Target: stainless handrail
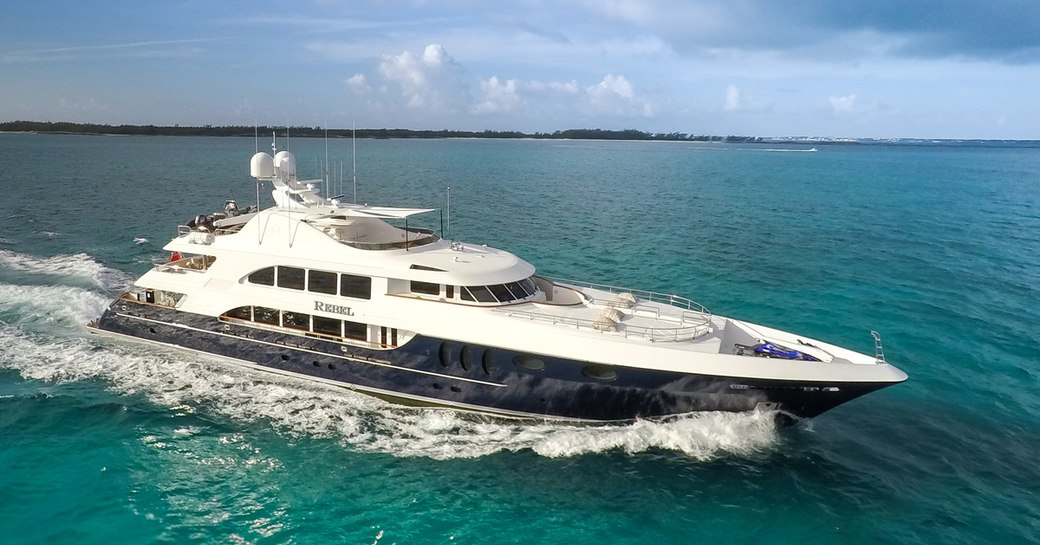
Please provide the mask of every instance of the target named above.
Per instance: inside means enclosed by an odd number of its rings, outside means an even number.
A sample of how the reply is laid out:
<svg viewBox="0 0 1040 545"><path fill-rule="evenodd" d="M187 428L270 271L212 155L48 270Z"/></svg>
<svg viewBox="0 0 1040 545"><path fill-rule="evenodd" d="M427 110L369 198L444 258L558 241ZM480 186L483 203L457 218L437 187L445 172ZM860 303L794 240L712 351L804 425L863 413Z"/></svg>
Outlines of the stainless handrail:
<svg viewBox="0 0 1040 545"><path fill-rule="evenodd" d="M697 313L710 315L711 313L706 307L695 301L684 297L645 290L625 288L616 286L589 282L550 278L545 278L554 283L584 287L606 291L614 294L629 293L643 300L665 304ZM620 306L616 301L600 302L609 306Z"/></svg>
<svg viewBox="0 0 1040 545"><path fill-rule="evenodd" d="M701 323L672 328L635 326L627 324L619 324L619 328L615 331L604 331L596 327L596 322L592 320L535 312L503 308L496 308L495 312L502 312L512 317L525 318L534 321L541 321L559 325L573 326L576 330L584 328L595 330L601 333L620 333L625 339L631 336L645 338L653 342L675 342L697 338L709 332L710 328L710 321L706 320Z"/></svg>

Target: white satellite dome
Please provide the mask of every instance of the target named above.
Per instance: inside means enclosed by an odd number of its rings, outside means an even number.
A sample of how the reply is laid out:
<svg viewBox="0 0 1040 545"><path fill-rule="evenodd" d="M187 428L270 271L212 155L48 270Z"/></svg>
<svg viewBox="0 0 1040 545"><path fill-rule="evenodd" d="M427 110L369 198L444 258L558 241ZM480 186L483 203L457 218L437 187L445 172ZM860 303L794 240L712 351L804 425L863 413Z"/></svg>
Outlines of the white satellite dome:
<svg viewBox="0 0 1040 545"><path fill-rule="evenodd" d="M279 151L274 157L274 168L277 173L290 177L296 176L296 169L295 158L293 154L287 151Z"/></svg>
<svg viewBox="0 0 1040 545"><path fill-rule="evenodd" d="M265 152L258 152L250 159L250 175L255 178L270 178L274 176L274 162L272 156Z"/></svg>

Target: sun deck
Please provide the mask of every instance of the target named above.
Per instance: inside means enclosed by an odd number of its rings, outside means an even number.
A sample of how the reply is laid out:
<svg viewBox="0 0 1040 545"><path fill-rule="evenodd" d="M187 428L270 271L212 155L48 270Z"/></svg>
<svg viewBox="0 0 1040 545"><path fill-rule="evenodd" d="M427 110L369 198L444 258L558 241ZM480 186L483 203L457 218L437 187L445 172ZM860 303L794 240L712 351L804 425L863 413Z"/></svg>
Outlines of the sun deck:
<svg viewBox="0 0 1040 545"><path fill-rule="evenodd" d="M553 293L546 301L499 308L495 311L517 318L548 323L558 326L593 331L598 333L654 342L674 342L695 341L707 351L717 351L722 339L713 334L721 324L713 322L713 315L702 305L683 297L652 292L570 281L551 281L540 277L539 287L548 294Z"/></svg>

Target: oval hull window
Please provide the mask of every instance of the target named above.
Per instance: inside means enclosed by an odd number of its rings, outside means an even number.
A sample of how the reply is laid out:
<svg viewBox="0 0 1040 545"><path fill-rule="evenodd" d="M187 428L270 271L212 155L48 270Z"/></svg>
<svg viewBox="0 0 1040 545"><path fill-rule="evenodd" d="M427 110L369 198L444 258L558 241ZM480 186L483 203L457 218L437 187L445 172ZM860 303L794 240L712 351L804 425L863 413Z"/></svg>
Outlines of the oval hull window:
<svg viewBox="0 0 1040 545"><path fill-rule="evenodd" d="M448 367L451 362L451 348L446 342L442 342L439 349L439 358L440 364L444 367Z"/></svg>
<svg viewBox="0 0 1040 545"><path fill-rule="evenodd" d="M593 379L604 381L611 381L616 379L617 375L615 369L611 366L605 365L593 364L585 366L582 370L582 374Z"/></svg>
<svg viewBox="0 0 1040 545"><path fill-rule="evenodd" d="M487 349L484 353L482 359L482 366L483 370L486 375L491 375L495 368L495 364L493 355L491 350Z"/></svg>
<svg viewBox="0 0 1040 545"><path fill-rule="evenodd" d="M542 371L545 367L545 362L537 357L530 355L519 355L514 358L515 364L520 368L531 371Z"/></svg>
<svg viewBox="0 0 1040 545"><path fill-rule="evenodd" d="M468 371L470 369L472 362L472 349L467 345L463 345L460 356L460 364L463 369Z"/></svg>

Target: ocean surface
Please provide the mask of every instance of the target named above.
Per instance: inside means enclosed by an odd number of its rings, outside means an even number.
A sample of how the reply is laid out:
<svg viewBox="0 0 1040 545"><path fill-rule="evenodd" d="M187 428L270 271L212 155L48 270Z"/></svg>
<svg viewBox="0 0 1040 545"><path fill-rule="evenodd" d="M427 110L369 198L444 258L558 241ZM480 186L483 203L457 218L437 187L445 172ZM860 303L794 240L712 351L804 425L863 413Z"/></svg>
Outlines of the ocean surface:
<svg viewBox="0 0 1040 545"><path fill-rule="evenodd" d="M882 332L887 359L910 374L910 381L848 403L813 420L778 430L769 414L699 414L670 421L598 426L503 421L439 411L395 407L349 391L227 367L204 357L91 336L84 326L158 257L180 223L220 208L225 198L254 203L256 186L247 173L254 139L0 134L0 543L19 544L255 543L260 544L639 544L651 543L1040 544L1040 148L1028 145L816 145L739 145L651 142L484 140L357 140L357 200L373 204L444 207L451 186L451 236L512 250L549 275L675 293L696 299L712 311L799 332L872 354L871 328ZM350 140L330 141L331 192L352 195ZM301 174L318 178L326 142L292 139Z"/></svg>

